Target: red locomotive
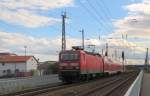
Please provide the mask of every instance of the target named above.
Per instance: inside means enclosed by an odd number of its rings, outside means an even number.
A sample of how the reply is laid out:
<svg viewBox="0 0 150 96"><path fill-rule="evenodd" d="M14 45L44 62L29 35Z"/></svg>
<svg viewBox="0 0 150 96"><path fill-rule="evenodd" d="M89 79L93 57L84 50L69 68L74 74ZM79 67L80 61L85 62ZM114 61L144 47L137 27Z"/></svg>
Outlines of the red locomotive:
<svg viewBox="0 0 150 96"><path fill-rule="evenodd" d="M122 70L122 65L114 62L106 57L99 55L101 54L96 54L88 52L81 50L68 50L60 52L59 57L59 77L62 81L69 82L80 80L83 79L81 80L89 79L102 76L102 75L106 75L121 72Z"/></svg>

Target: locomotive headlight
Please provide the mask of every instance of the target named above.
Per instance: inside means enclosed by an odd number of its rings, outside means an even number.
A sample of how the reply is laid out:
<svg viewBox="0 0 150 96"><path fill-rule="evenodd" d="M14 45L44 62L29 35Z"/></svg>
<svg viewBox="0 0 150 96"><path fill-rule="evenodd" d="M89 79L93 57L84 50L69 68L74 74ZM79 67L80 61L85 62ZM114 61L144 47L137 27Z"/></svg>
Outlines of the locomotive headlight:
<svg viewBox="0 0 150 96"><path fill-rule="evenodd" d="M67 63L61 63L60 66L67 66Z"/></svg>
<svg viewBox="0 0 150 96"><path fill-rule="evenodd" d="M59 69L63 69L63 66L60 66Z"/></svg>
<svg viewBox="0 0 150 96"><path fill-rule="evenodd" d="M77 69L79 69L79 67L74 67Z"/></svg>
<svg viewBox="0 0 150 96"><path fill-rule="evenodd" d="M71 63L70 66L79 66L79 63Z"/></svg>

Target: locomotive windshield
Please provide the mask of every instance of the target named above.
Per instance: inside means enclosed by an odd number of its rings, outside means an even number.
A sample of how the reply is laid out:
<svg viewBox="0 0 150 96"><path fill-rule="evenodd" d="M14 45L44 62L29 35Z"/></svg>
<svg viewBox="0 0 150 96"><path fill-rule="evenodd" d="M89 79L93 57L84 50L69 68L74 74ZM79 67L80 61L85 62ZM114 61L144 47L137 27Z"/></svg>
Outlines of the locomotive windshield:
<svg viewBox="0 0 150 96"><path fill-rule="evenodd" d="M79 59L79 55L77 54L61 54L61 60L67 61L78 60Z"/></svg>

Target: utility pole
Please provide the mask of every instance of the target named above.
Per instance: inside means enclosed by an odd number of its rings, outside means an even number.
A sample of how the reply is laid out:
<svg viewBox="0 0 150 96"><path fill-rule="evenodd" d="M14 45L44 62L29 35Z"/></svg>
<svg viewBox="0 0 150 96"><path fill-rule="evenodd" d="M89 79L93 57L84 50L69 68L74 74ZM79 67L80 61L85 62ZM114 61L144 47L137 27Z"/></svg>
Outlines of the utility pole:
<svg viewBox="0 0 150 96"><path fill-rule="evenodd" d="M115 60L117 60L117 50L115 48Z"/></svg>
<svg viewBox="0 0 150 96"><path fill-rule="evenodd" d="M145 65L145 71L148 72L149 72L149 60L148 51L148 47L146 51L146 52Z"/></svg>
<svg viewBox="0 0 150 96"><path fill-rule="evenodd" d="M62 51L65 51L66 49L66 39L65 26L66 14L66 12L62 13L61 17L62 15Z"/></svg>
<svg viewBox="0 0 150 96"><path fill-rule="evenodd" d="M27 51L26 53L27 49L26 51L27 47L26 45L24 46L25 52L25 57L26 55Z"/></svg>
<svg viewBox="0 0 150 96"><path fill-rule="evenodd" d="M27 46L26 45L24 46L25 52L25 57L27 60ZM27 61L25 61L26 67L27 65ZM25 71L27 72L27 66Z"/></svg>
<svg viewBox="0 0 150 96"><path fill-rule="evenodd" d="M99 40L101 40L101 35L99 31Z"/></svg>
<svg viewBox="0 0 150 96"><path fill-rule="evenodd" d="M82 33L82 47L84 51L84 30L83 28L80 32Z"/></svg>

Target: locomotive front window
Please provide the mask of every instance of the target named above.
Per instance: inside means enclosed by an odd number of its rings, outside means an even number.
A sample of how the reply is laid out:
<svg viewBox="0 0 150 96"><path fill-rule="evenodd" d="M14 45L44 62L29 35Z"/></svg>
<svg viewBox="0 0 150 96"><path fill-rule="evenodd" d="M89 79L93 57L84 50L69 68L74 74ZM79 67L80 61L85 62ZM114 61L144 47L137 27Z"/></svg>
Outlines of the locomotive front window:
<svg viewBox="0 0 150 96"><path fill-rule="evenodd" d="M69 61L70 60L78 60L79 56L78 58L78 54L61 54L61 60Z"/></svg>

